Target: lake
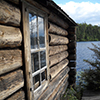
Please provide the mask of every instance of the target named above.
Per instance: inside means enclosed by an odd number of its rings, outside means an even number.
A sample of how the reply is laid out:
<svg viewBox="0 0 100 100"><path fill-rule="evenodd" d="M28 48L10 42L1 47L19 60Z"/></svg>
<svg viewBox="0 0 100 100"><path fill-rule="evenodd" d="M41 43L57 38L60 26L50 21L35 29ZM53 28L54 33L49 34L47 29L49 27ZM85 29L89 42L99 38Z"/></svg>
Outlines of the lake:
<svg viewBox="0 0 100 100"><path fill-rule="evenodd" d="M96 44L94 45L98 45L99 42L100 44L100 41L90 41L88 42L77 42L76 53L77 57L76 62L77 63L76 66L77 72L79 72L83 70L83 69L87 69L92 66L89 65L89 64L83 61L84 59L93 60L92 56L90 56L94 54L94 52L89 49L88 48L88 47L93 48L94 46L90 43Z"/></svg>

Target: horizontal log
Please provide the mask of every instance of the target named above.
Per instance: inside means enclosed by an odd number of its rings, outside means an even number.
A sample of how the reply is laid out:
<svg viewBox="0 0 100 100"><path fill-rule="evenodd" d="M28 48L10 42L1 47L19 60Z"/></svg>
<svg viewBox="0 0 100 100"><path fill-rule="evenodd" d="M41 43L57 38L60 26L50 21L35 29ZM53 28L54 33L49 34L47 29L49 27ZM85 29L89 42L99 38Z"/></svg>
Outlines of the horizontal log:
<svg viewBox="0 0 100 100"><path fill-rule="evenodd" d="M63 69L67 66L69 61L66 59L65 59L59 63L51 68L50 69L50 76L51 80Z"/></svg>
<svg viewBox="0 0 100 100"><path fill-rule="evenodd" d="M76 42L74 41L75 42L71 42L68 44L68 48L71 49L75 49L76 47Z"/></svg>
<svg viewBox="0 0 100 100"><path fill-rule="evenodd" d="M76 54L76 49L70 49L69 47L68 52L70 54Z"/></svg>
<svg viewBox="0 0 100 100"><path fill-rule="evenodd" d="M50 34L49 35L49 44L51 45L64 44L68 44L69 42L68 38L66 37L56 35Z"/></svg>
<svg viewBox="0 0 100 100"><path fill-rule="evenodd" d="M0 48L11 47L11 48L21 46L22 39L22 35L20 29L18 28L11 27L0 25Z"/></svg>
<svg viewBox="0 0 100 100"><path fill-rule="evenodd" d="M76 55L69 55L68 58L68 60L76 60Z"/></svg>
<svg viewBox="0 0 100 100"><path fill-rule="evenodd" d="M48 99L53 92L56 88L57 86L58 88L58 86L62 81L66 75L67 72L68 74L69 69L70 68L66 67L52 80L48 86L48 87L39 98L38 100L48 100Z"/></svg>
<svg viewBox="0 0 100 100"><path fill-rule="evenodd" d="M0 77L0 98L1 100L4 99L12 94L24 86L23 73L23 71L22 70L18 70L16 71L15 71Z"/></svg>
<svg viewBox="0 0 100 100"><path fill-rule="evenodd" d="M7 0L5 1L9 1L15 4L19 4L19 0Z"/></svg>
<svg viewBox="0 0 100 100"><path fill-rule="evenodd" d="M22 55L21 50L0 50L0 75L13 70L18 68L22 66Z"/></svg>
<svg viewBox="0 0 100 100"><path fill-rule="evenodd" d="M61 89L61 93L59 94L64 94L66 92L68 85L69 85L68 80L67 80L63 87ZM69 78L69 77L68 76L68 78Z"/></svg>
<svg viewBox="0 0 100 100"><path fill-rule="evenodd" d="M52 22L65 29L68 29L69 26L68 23L67 23L61 18L57 15L53 13L50 13L49 17L48 18L50 22Z"/></svg>
<svg viewBox="0 0 100 100"><path fill-rule="evenodd" d="M5 24L16 26L20 26L21 16L20 9L19 9L14 6L13 6L10 4L4 1L5 0L0 0L0 23ZM12 1L13 1L14 0L12 0Z"/></svg>
<svg viewBox="0 0 100 100"><path fill-rule="evenodd" d="M49 46L49 56L53 55L66 50L68 49L68 46L66 45L61 45L57 46Z"/></svg>
<svg viewBox="0 0 100 100"><path fill-rule="evenodd" d="M49 30L47 30L51 33L55 33L59 35L62 35L67 36L68 34L69 33L65 30L53 24L49 23L48 27L49 25Z"/></svg>
<svg viewBox="0 0 100 100"><path fill-rule="evenodd" d="M15 93L5 100L25 100L25 94L23 90L19 90L19 91Z"/></svg>
<svg viewBox="0 0 100 100"><path fill-rule="evenodd" d="M68 57L68 53L69 52L65 51L60 53L49 57L49 66L51 66L58 63L64 59Z"/></svg>
<svg viewBox="0 0 100 100"><path fill-rule="evenodd" d="M69 62L68 66L71 67L76 67L76 62Z"/></svg>
<svg viewBox="0 0 100 100"><path fill-rule="evenodd" d="M69 84L67 81L64 85L65 86L62 86L60 90L57 94L55 98L52 99L54 100L64 100L62 97L66 91Z"/></svg>
<svg viewBox="0 0 100 100"><path fill-rule="evenodd" d="M43 81L41 86L38 90L34 92L34 100L38 100L38 98L39 98L42 93L43 95L43 93L46 89L48 85L48 82L47 81Z"/></svg>
<svg viewBox="0 0 100 100"><path fill-rule="evenodd" d="M69 85L65 83L68 83L68 79L69 75L67 74L62 81L56 88L53 92L48 99L49 100L58 100L57 97L57 95L59 95L59 99L61 99L60 95L61 96L62 89L66 84L67 86ZM66 86L65 88L67 88Z"/></svg>

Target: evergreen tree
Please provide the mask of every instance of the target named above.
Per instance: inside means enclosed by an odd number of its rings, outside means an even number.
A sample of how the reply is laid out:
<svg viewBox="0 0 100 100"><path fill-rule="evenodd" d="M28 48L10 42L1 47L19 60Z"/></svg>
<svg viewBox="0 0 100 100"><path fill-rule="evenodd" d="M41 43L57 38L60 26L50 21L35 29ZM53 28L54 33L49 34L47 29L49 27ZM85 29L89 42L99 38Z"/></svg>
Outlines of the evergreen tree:
<svg viewBox="0 0 100 100"><path fill-rule="evenodd" d="M100 40L100 34L99 36L100 32L100 27L95 25L95 26L90 25L92 24L87 25L86 23L81 23L83 24L78 24L78 26L76 32L77 37L77 41L96 41Z"/></svg>
<svg viewBox="0 0 100 100"><path fill-rule="evenodd" d="M100 44L97 45L99 46L97 46L93 44L91 44L95 47L93 48L88 48L94 52L94 56L93 54L92 57L94 60L90 61L91 60L83 60L88 63L92 66L92 67L88 69L85 69L83 73L81 73L81 77L83 78L85 82L84 86L88 89L96 90L100 90Z"/></svg>

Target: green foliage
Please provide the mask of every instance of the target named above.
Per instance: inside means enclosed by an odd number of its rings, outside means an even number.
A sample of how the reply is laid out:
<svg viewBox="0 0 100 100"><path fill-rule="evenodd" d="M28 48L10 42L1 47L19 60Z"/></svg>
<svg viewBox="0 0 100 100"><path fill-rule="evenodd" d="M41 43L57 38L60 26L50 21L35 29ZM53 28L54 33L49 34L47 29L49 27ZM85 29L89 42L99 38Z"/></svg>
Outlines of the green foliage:
<svg viewBox="0 0 100 100"><path fill-rule="evenodd" d="M87 25L86 23L81 23L83 24L78 24L76 32L77 37L77 41L96 41L100 40L100 34L99 36L100 32L100 27L95 25L95 26L90 25L92 24Z"/></svg>
<svg viewBox="0 0 100 100"><path fill-rule="evenodd" d="M80 86L78 86L74 88L71 87L67 89L64 95L61 100L81 100L82 96L82 92L80 88Z"/></svg>
<svg viewBox="0 0 100 100"><path fill-rule="evenodd" d="M81 77L84 79L84 83L83 83L86 88L92 90L100 90L100 44L97 45L99 46L97 46L93 44L91 44L95 47L93 48L88 48L94 52L94 55L92 55L93 57L92 56L93 60L92 61L88 60L83 60L88 63L93 67L88 69L83 70L85 71L81 73Z"/></svg>

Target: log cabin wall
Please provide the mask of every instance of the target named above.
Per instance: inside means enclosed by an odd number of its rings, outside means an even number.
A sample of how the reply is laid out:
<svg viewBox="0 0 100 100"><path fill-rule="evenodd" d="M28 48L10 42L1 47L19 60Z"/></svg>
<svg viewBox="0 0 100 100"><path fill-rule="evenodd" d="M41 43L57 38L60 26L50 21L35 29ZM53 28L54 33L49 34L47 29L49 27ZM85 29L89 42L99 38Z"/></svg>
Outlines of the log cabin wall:
<svg viewBox="0 0 100 100"><path fill-rule="evenodd" d="M73 86L75 86L76 76L75 78L76 72L76 36L75 31L76 33L76 28L74 27L69 27L68 30L69 36L68 34L69 42L68 46L69 50L68 48L69 56L68 55L69 63L68 65L70 69L69 74L69 84Z"/></svg>
<svg viewBox="0 0 100 100"><path fill-rule="evenodd" d="M13 3L8 1L9 0L0 0L0 100L5 100L3 99L10 100L21 100L25 98L24 89L24 81L23 68L24 70L22 55L22 39L21 22L21 15L20 6L18 3L17 5ZM15 0L11 0L13 1Z"/></svg>
<svg viewBox="0 0 100 100"><path fill-rule="evenodd" d="M60 11L57 12L57 8L54 6L58 7L55 3L50 0L45 1L45 0L42 2L38 0L36 1L28 0L24 0L30 4L35 6L44 11L48 14L48 21L49 45L49 84L45 91L36 99L41 100L55 100L60 98L61 96L65 91L69 83L70 84L74 84L75 82L75 69L76 45L75 26L77 25L73 22L70 22L68 19L63 17L60 13ZM3 99L10 100L26 100L27 98L25 80L25 73L24 68L25 70L24 61L24 49L23 45L24 45L23 41L22 18L22 7L21 2L22 0L0 0L0 100L5 100ZM61 11L64 13L62 10Z"/></svg>
<svg viewBox="0 0 100 100"><path fill-rule="evenodd" d="M68 34L67 30L63 29L65 28L60 27L55 23L54 25L54 23L50 21L52 19L49 19L48 23L49 25L48 24L49 28L48 26L49 38L49 62L50 78L50 83L48 87L44 93L39 97L39 100L53 100L60 99L62 94L63 94L68 85L68 80L69 74L68 76L69 68L68 66L67 66L69 62L69 60L67 58L69 54L68 53L68 47L69 39L67 38ZM56 19L55 21L57 21Z"/></svg>

